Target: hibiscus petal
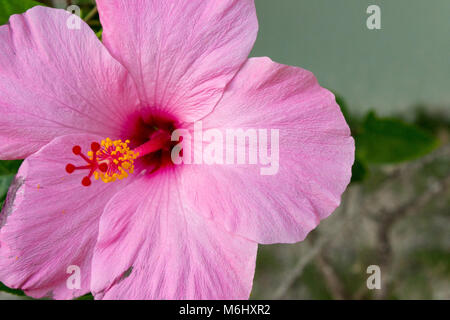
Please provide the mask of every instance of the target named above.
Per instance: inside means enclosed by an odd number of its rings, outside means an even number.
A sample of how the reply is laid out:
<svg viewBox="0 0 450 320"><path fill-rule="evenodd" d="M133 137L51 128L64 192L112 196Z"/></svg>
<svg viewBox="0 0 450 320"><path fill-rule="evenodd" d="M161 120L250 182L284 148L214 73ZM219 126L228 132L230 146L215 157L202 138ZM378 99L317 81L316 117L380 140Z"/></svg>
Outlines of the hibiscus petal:
<svg viewBox="0 0 450 320"><path fill-rule="evenodd" d="M24 158L37 150L57 136L78 133L92 133L104 136L118 136L126 113L137 106L137 94L133 83L124 67L114 60L87 24L65 11L37 6L23 14L11 16L9 25L0 26L0 159ZM69 29L71 18L80 23L80 29Z"/></svg>
<svg viewBox="0 0 450 320"><path fill-rule="evenodd" d="M260 169L268 165L186 165L183 172L183 188L189 196L190 204L206 217L224 225L227 230L261 243L294 242L301 241L323 219L330 215L339 204L341 195L350 181L351 169L354 159L354 143L348 126L332 94L319 86L313 74L303 69L277 64L266 58L255 58L249 60L233 80L215 110L203 120L203 129L218 128L225 138L225 129L268 129L267 135L270 149L271 129L279 129L279 168L274 170L273 175L262 175Z"/></svg>
<svg viewBox="0 0 450 320"><path fill-rule="evenodd" d="M76 172L69 176L65 171L65 165L70 162L75 164L78 158L71 151L73 145L79 145L86 151L92 141L98 141L98 137L90 135L71 135L57 138L24 161L10 190L0 217L0 281L13 288L20 288L33 297L52 296L57 299L70 299L84 294L90 291L91 260L98 233L99 218L106 204L118 190L125 186L126 180L108 184L98 181L93 182L90 187L83 187L80 182L84 174ZM66 284L70 276L67 268L72 265L80 268L81 289L69 289Z"/></svg>
<svg viewBox="0 0 450 320"><path fill-rule="evenodd" d="M179 182L175 172L169 169L165 171L161 170L152 175L142 177L115 196L107 206L100 222L100 233L93 260L92 288L97 298L112 299L248 299L251 290L254 272L257 248L256 243L231 234L197 214L192 214L192 209L186 206L177 186Z"/></svg>
<svg viewBox="0 0 450 320"><path fill-rule="evenodd" d="M97 0L101 21L104 28L103 41L116 59L126 66L136 81L141 100L148 106L168 113L182 121L190 121L198 119L210 112L222 95L224 88L246 60L256 38L258 27L254 0L137 0L133 1L121 0Z"/></svg>

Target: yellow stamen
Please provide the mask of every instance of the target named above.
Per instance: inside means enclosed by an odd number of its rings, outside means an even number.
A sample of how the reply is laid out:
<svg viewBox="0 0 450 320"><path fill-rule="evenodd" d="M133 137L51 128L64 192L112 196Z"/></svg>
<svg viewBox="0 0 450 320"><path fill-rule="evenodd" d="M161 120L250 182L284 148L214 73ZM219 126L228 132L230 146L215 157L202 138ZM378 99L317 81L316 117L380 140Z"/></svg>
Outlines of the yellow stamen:
<svg viewBox="0 0 450 320"><path fill-rule="evenodd" d="M101 179L105 183L116 181L117 179L121 180L125 178L134 171L134 161L138 158L139 154L135 152L128 147L129 139L124 142L120 140L114 141L107 137L106 139L101 141L102 148L96 153L99 163L108 163L108 168L107 172L102 172L98 170L94 173L94 178L97 180ZM93 157L93 153L88 156L92 161Z"/></svg>

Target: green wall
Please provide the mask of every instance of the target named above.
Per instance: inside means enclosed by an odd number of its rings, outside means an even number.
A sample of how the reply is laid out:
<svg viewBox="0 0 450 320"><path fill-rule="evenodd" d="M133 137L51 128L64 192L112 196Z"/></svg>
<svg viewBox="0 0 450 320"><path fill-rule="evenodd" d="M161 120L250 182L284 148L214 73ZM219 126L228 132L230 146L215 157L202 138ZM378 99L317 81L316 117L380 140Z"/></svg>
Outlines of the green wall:
<svg viewBox="0 0 450 320"><path fill-rule="evenodd" d="M334 90L344 96L353 111L361 112L374 107L382 114L404 113L417 104L426 104L428 108L450 110L450 0L376 0L372 1L362 0L255 0L260 24L260 33L251 56L268 56L279 62L303 67L314 72L322 85ZM367 7L372 4L380 5L381 11L382 30L368 30L366 26Z"/></svg>

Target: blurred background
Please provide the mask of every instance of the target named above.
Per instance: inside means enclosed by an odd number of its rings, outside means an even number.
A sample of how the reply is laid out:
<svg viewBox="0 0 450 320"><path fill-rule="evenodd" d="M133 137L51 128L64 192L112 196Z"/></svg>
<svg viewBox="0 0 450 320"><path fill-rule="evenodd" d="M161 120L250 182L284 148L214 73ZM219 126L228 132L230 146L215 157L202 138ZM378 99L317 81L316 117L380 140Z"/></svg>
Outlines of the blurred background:
<svg viewBox="0 0 450 320"><path fill-rule="evenodd" d="M357 149L352 182L342 199L342 205L300 244L260 246L258 256L252 299L450 299L450 57L450 2L446 0L435 0L429 3L419 0L281 0L256 0L260 31L252 56L268 56L278 62L302 67L314 72L322 86L334 92L355 137ZM77 1L55 0L41 1L44 5L65 8L72 4L80 6L82 16L101 38L101 29L94 0ZM38 3L30 0L0 0L0 24L6 23L10 14L22 12ZM9 184L20 165L19 161L0 161L0 202L4 200ZM379 266L381 271L381 289L369 290L366 282L369 276L366 269L372 265ZM365 22L372 15L367 13L369 5L378 5L381 11L381 29L369 30ZM22 292L6 288L0 282L0 299L26 299Z"/></svg>

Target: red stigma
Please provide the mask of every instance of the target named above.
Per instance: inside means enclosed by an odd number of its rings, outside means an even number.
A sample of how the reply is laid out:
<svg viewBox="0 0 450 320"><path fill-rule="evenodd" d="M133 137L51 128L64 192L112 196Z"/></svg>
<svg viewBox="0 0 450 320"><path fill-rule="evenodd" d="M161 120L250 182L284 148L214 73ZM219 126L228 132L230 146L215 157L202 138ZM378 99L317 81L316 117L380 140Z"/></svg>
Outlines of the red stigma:
<svg viewBox="0 0 450 320"><path fill-rule="evenodd" d="M74 146L72 150L74 151L72 152L76 155L79 155L81 152L81 147L77 145L75 146Z"/></svg>
<svg viewBox="0 0 450 320"><path fill-rule="evenodd" d="M72 164L67 164L66 167L66 172L70 174L74 172L76 167Z"/></svg>
<svg viewBox="0 0 450 320"><path fill-rule="evenodd" d="M84 166L76 166L72 164L67 164L65 169L68 174L72 174L75 170L89 170L88 175L83 178L81 182L83 186L87 187L91 185L91 178L95 171L98 170L105 173L108 169L108 165L105 163L99 163L97 159L97 153L101 148L100 144L96 142L92 142L91 146L92 156L92 160L81 152L82 151L81 147L77 145L72 148L72 152L76 155L80 156L88 164Z"/></svg>
<svg viewBox="0 0 450 320"><path fill-rule="evenodd" d="M108 169L108 165L105 163L103 163L99 165L99 170L103 172L107 172Z"/></svg>
<svg viewBox="0 0 450 320"><path fill-rule="evenodd" d="M82 185L87 187L91 185L91 182L90 177L87 176L83 178L82 181Z"/></svg>
<svg viewBox="0 0 450 320"><path fill-rule="evenodd" d="M95 152L99 151L101 147L99 143L95 142L94 141L91 145L91 149L94 153Z"/></svg>

